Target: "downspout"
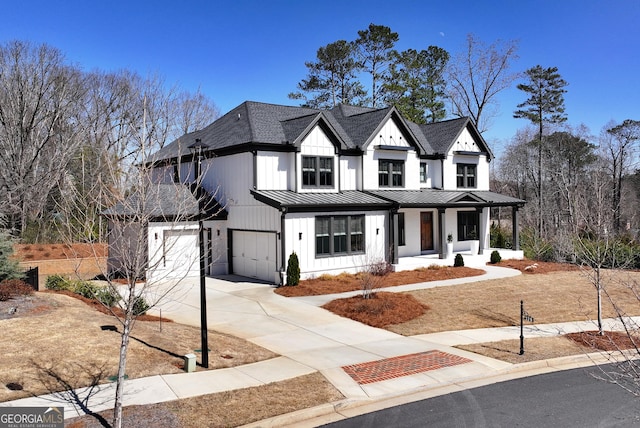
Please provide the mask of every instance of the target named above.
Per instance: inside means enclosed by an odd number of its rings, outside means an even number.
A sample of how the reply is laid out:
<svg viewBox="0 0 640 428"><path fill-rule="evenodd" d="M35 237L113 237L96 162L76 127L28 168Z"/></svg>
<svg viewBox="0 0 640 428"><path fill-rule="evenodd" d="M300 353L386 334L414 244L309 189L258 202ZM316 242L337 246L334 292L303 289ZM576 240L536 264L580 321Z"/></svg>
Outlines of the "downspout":
<svg viewBox="0 0 640 428"><path fill-rule="evenodd" d="M253 189L257 191L257 151L253 150L252 153L253 158L252 162L253 166Z"/></svg>
<svg viewBox="0 0 640 428"><path fill-rule="evenodd" d="M441 162L441 184L440 188L443 189L444 189L444 161L445 157L442 157L440 158Z"/></svg>
<svg viewBox="0 0 640 428"><path fill-rule="evenodd" d="M285 235L286 237L285 230L285 219L287 212L287 208L281 208L280 231L281 260L279 269L280 275L280 285L284 285L285 260L286 260Z"/></svg>

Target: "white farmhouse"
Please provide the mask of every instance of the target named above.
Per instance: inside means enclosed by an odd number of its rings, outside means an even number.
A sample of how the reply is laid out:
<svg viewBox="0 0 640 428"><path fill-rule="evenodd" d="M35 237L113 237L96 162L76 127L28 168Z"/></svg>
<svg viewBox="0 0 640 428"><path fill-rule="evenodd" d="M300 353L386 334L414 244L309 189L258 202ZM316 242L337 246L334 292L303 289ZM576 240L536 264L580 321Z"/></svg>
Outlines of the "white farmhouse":
<svg viewBox="0 0 640 428"><path fill-rule="evenodd" d="M447 238L451 234L454 251L472 256L474 240L479 242L479 253L488 256L490 207L512 207L514 246L508 257L519 259L517 214L524 201L492 192L489 188L489 164L494 155L471 121L465 118L424 125L415 124L403 118L395 107L375 109L341 105L327 111L246 101L202 130L182 136L153 155L153 180L169 188L177 186L193 187L201 170L201 187L224 208L224 216L205 218L206 273L211 274L234 274L280 284L290 254L295 252L299 259L302 278L328 273L356 272L383 260L400 269L411 266L410 259L426 265L436 262L452 262L452 255L447 253ZM182 223L155 221L147 226L149 254L158 254L158 249L167 248L167 253L153 256L173 260L173 248L191 251L190 262L161 264L166 269L182 269L181 274L198 274L198 223L192 218ZM203 149L201 158L190 150L197 141ZM165 245L169 239L174 245Z"/></svg>

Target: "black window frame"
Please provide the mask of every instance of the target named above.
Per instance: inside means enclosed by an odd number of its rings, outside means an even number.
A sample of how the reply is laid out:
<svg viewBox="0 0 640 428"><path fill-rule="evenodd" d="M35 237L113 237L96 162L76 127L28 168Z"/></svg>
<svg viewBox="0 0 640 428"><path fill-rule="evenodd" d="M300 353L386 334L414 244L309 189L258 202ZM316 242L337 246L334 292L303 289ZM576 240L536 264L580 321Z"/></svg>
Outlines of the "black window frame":
<svg viewBox="0 0 640 428"><path fill-rule="evenodd" d="M478 211L458 211L457 215L458 241L479 240L479 235L480 217ZM476 234L472 234L473 231Z"/></svg>
<svg viewBox="0 0 640 428"><path fill-rule="evenodd" d="M365 215L352 215L315 216L315 246L316 258L332 257L365 253L365 235L366 228Z"/></svg>
<svg viewBox="0 0 640 428"><path fill-rule="evenodd" d="M406 244L406 234L405 217L405 213L398 213L398 246L405 246Z"/></svg>
<svg viewBox="0 0 640 428"><path fill-rule="evenodd" d="M468 163L456 163L456 178L457 188L477 188L477 165Z"/></svg>
<svg viewBox="0 0 640 428"><path fill-rule="evenodd" d="M394 188L403 188L405 182L404 178L405 172L405 162L402 160L379 159L378 164L378 178L379 176L378 185L379 187ZM400 166L399 171L393 167L396 166ZM399 178L399 184L398 181L398 176Z"/></svg>
<svg viewBox="0 0 640 428"><path fill-rule="evenodd" d="M315 156L303 155L301 160L302 166L302 188L333 188L335 181L335 158L331 156ZM305 162L313 160L313 167L305 166ZM325 162L329 161L330 165L328 170L325 165L323 165L323 161Z"/></svg>
<svg viewBox="0 0 640 428"><path fill-rule="evenodd" d="M428 170L426 162L421 162L420 164L420 168L419 172L420 176L420 183L425 184L423 183L427 183L428 178L427 171Z"/></svg>

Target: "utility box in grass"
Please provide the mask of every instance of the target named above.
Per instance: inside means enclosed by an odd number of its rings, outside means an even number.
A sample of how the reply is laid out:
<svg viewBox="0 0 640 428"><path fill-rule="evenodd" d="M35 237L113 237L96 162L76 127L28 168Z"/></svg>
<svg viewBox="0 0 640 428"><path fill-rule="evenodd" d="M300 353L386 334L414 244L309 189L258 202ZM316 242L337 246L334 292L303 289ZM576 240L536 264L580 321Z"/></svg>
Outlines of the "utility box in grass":
<svg viewBox="0 0 640 428"><path fill-rule="evenodd" d="M186 354L184 357L184 371L188 373L193 372L195 372L196 368L196 355L191 353L190 354Z"/></svg>

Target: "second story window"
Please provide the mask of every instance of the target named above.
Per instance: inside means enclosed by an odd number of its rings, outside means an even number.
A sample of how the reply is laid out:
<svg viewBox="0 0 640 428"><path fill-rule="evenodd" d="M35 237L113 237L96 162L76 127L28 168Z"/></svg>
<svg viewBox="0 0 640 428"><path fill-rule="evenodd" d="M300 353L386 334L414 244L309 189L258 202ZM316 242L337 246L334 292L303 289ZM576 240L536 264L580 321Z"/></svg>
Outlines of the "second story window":
<svg viewBox="0 0 640 428"><path fill-rule="evenodd" d="M302 185L305 187L332 187L334 182L333 179L333 167L334 159L330 157L302 156Z"/></svg>
<svg viewBox="0 0 640 428"><path fill-rule="evenodd" d="M423 162L421 162L420 165L420 183L426 183L427 181L427 164Z"/></svg>
<svg viewBox="0 0 640 428"><path fill-rule="evenodd" d="M388 160L379 160L379 187L404 187L404 181L403 176L404 174L404 161Z"/></svg>
<svg viewBox="0 0 640 428"><path fill-rule="evenodd" d="M457 164L457 188L476 188L476 164Z"/></svg>

